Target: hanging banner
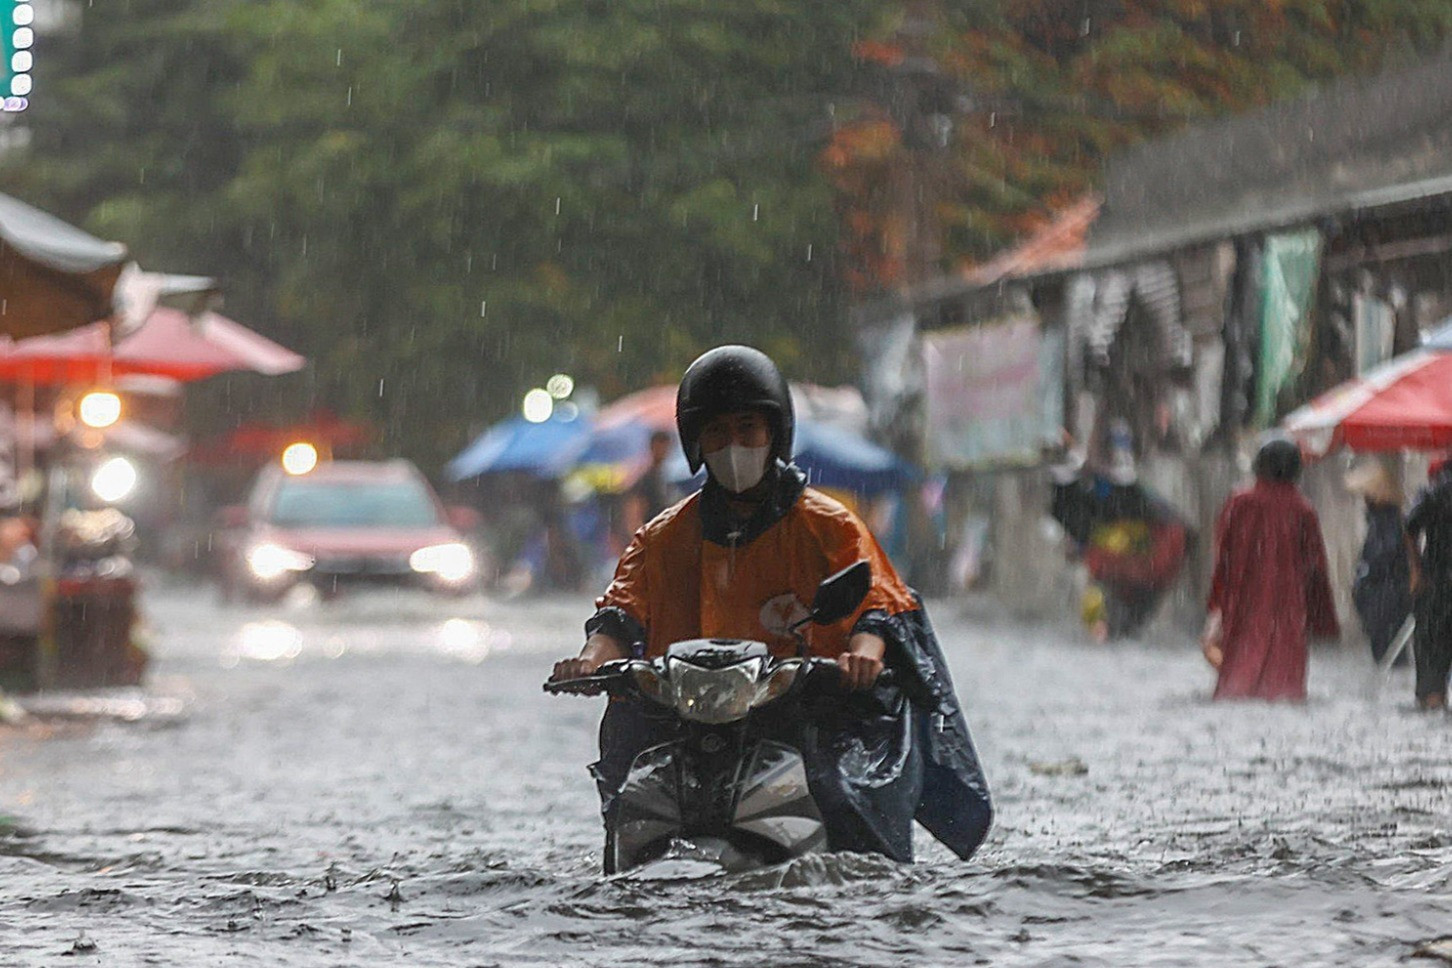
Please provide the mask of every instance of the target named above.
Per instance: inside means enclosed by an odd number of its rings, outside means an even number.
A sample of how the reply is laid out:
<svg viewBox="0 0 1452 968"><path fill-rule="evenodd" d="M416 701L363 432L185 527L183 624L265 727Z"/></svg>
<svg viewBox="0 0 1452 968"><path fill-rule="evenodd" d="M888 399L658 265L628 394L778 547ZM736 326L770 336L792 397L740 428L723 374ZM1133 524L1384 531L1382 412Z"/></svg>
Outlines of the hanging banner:
<svg viewBox="0 0 1452 968"><path fill-rule="evenodd" d="M1321 237L1316 229L1266 236L1263 254L1261 333L1261 349L1257 375L1255 418L1258 426L1271 426L1278 416L1278 397L1282 389L1299 376L1309 349L1309 316L1318 275Z"/></svg>
<svg viewBox="0 0 1452 968"><path fill-rule="evenodd" d="M1043 445L1059 440L1063 407L1063 332L1057 329L1044 332L1036 316L1026 313L971 327L925 333L922 338L926 377L926 448L928 465L936 469L964 469L975 465L1038 462Z"/></svg>

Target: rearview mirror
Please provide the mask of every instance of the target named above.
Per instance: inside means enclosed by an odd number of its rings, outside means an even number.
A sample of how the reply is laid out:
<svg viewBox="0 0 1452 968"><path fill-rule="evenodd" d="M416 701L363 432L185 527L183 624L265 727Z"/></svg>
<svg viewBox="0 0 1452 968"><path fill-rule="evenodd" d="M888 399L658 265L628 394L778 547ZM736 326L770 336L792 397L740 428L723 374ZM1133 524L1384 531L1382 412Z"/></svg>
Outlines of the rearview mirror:
<svg viewBox="0 0 1452 968"><path fill-rule="evenodd" d="M853 613L867 596L871 583L871 568L867 559L859 561L827 578L818 586L811 609L811 620L817 624L824 625L833 623Z"/></svg>

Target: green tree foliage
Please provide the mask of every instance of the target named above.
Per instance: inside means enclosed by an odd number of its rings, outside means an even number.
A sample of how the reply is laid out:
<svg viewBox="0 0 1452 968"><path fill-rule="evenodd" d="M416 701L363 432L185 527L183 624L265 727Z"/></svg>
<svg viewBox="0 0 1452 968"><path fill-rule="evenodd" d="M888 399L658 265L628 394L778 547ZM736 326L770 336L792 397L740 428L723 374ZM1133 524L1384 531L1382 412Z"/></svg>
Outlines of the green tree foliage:
<svg viewBox="0 0 1452 968"><path fill-rule="evenodd" d="M227 284L227 312L313 357L314 375L290 396L245 380L227 381L215 415L317 402L381 420L390 443L431 463L461 446L471 431L512 409L523 390L559 370L600 387L606 397L676 374L702 348L726 340L751 342L779 355L794 374L832 380L851 371L851 341L843 338L832 193L815 166L832 98L852 86L851 43L875 5L862 0L821 5L777 0L507 0L400 3L395 0L110 0L87 7L79 34L53 45L38 84L30 155L8 171L13 188L106 236L128 240L147 265L220 275Z"/></svg>

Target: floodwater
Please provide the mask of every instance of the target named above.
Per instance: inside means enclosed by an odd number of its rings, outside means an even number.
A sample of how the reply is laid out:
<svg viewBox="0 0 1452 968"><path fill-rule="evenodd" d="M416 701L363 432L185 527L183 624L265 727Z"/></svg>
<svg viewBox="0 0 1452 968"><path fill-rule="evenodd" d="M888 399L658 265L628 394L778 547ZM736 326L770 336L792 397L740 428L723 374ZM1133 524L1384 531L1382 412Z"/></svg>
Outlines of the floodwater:
<svg viewBox="0 0 1452 968"><path fill-rule="evenodd" d="M552 659L577 647L588 599L442 602L378 594L269 610L218 606L207 589L153 588L147 601L157 660L148 690L124 695L84 726L57 720L0 738L0 893L0 965L710 965L1399 965L1452 931L1452 719L1411 712L1409 673L1399 671L1378 691L1362 651L1329 649L1313 655L1312 700L1303 708L1205 702L1212 678L1190 639L1166 631L1142 643L1093 646L1067 633L976 622L951 601L933 607L996 799L997 823L983 851L964 864L922 835L916 865L830 854L744 876L599 876L596 798L585 771L601 700L548 697L538 689Z"/></svg>

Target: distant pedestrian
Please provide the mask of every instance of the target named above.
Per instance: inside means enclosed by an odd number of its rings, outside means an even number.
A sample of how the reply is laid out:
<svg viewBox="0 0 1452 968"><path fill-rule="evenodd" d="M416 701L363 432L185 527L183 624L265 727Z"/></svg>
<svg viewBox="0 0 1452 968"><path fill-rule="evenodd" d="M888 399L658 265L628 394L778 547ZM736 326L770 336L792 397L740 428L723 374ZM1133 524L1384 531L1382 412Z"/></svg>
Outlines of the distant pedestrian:
<svg viewBox="0 0 1452 968"><path fill-rule="evenodd" d="M1365 503L1367 529L1353 581L1352 599L1371 648L1373 660L1380 663L1411 610L1410 569L1405 539L1401 491L1382 462L1375 458L1354 469L1347 477L1347 489L1362 496Z"/></svg>
<svg viewBox="0 0 1452 968"><path fill-rule="evenodd" d="M649 463L640 477L626 493L625 508L626 536L627 542L639 528L653 519L677 500L667 475L666 461L671 451L676 445L676 436L666 430L656 430L651 433L649 440Z"/></svg>
<svg viewBox="0 0 1452 968"><path fill-rule="evenodd" d="M1307 636L1339 636L1322 535L1315 511L1296 487L1302 461L1296 444L1278 435L1263 443L1254 460L1255 484L1230 496L1217 521L1215 562L1203 645L1207 659L1220 670L1214 699L1248 698L1299 701L1306 697Z"/></svg>
<svg viewBox="0 0 1452 968"><path fill-rule="evenodd" d="M1452 665L1452 463L1445 457L1431 465L1428 486L1419 494L1407 518L1411 592L1413 596L1416 621L1414 644L1416 672L1415 696L1419 707L1430 710L1445 708L1449 669Z"/></svg>

